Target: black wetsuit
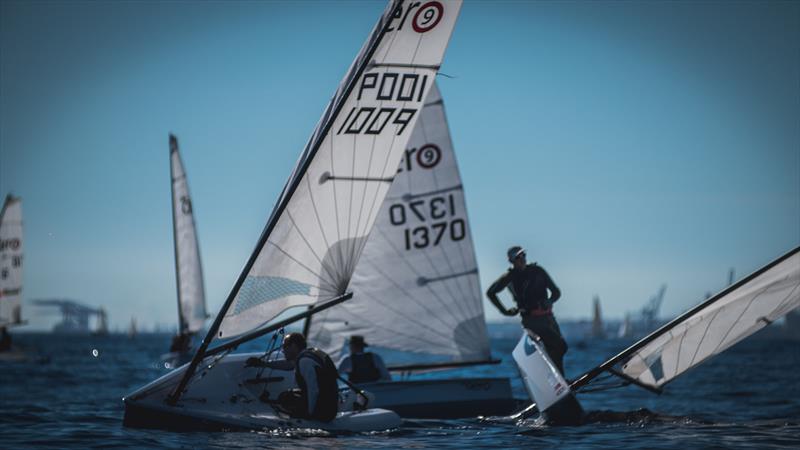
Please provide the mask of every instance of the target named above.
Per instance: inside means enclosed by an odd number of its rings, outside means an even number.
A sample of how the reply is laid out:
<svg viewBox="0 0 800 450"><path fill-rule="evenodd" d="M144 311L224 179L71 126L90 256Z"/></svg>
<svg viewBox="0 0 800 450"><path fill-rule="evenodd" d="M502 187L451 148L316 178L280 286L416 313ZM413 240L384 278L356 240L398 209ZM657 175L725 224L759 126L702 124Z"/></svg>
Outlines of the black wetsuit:
<svg viewBox="0 0 800 450"><path fill-rule="evenodd" d="M324 352L315 348L311 348L302 351L298 357L295 366L295 378L299 389L283 392L279 398L279 402L293 417L308 418L327 422L334 419L338 411L338 372L330 357ZM300 360L304 358L310 358L315 364L316 381L318 389L317 399L313 411L308 411L308 384L300 372Z"/></svg>
<svg viewBox="0 0 800 450"><path fill-rule="evenodd" d="M553 303L559 299L561 294L558 288L543 268L534 263L520 270L510 269L494 282L487 291L487 296L496 305L501 304L497 296L504 288L508 287L512 294L520 313L523 327L528 329L540 336L550 357L563 375L563 357L567 350L567 345L561 334L560 329L552 313L551 307Z"/></svg>
<svg viewBox="0 0 800 450"><path fill-rule="evenodd" d="M348 376L349 381L356 383L371 382L381 380L381 373L374 361L373 353L369 352L354 354L350 355L352 368Z"/></svg>

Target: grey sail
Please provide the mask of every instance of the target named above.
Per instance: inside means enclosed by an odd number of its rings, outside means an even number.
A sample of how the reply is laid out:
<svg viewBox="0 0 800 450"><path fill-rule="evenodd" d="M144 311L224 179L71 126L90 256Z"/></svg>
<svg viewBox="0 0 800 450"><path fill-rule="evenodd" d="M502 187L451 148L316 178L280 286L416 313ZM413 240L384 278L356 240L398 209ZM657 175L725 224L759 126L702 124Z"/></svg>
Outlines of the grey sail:
<svg viewBox="0 0 800 450"><path fill-rule="evenodd" d="M22 213L22 199L8 194L0 211L0 327L5 327L22 324L21 312L22 302L23 267L23 236Z"/></svg>
<svg viewBox="0 0 800 450"><path fill-rule="evenodd" d="M429 94L388 193L378 212L373 230L367 241L350 283L354 299L316 315L311 319L309 339L332 355L341 350L350 335L356 334L366 336L371 346L411 353L433 360L456 362L486 360L491 356L485 321L476 258L467 215L464 191L445 114L443 100L435 84Z"/></svg>
<svg viewBox="0 0 800 450"><path fill-rule="evenodd" d="M192 202L189 192L188 182L179 151L178 142L175 136L170 135L170 160L171 174L173 230L179 317L179 334L186 334L195 333L203 328L207 316L203 277Z"/></svg>

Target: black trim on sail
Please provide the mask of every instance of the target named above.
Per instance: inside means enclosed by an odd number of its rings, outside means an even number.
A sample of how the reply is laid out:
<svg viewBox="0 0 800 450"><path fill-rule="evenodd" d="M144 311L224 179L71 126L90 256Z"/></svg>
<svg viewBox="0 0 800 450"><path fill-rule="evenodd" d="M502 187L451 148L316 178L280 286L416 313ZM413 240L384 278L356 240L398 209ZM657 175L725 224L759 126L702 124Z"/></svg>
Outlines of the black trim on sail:
<svg viewBox="0 0 800 450"><path fill-rule="evenodd" d="M379 20L379 31L377 35L370 36L367 52L362 57L359 65L346 82L344 92L332 101L333 112L325 111L324 115L327 119L320 130L315 130L303 153L302 164L299 169L293 173L283 191L255 247L220 311L198 349L180 382L166 400L168 404L175 404L182 394L200 362L203 358L209 345L218 331L223 319L234 300L283 211L302 180L305 173L347 99L353 90L357 81L367 68L371 59L389 28L392 22L396 11L400 8L404 0L395 0L388 13L384 13Z"/></svg>
<svg viewBox="0 0 800 450"><path fill-rule="evenodd" d="M613 366L625 359L651 342L669 331L696 313L711 305L752 280L800 251L800 245L761 268L702 303L679 316L634 344L620 353L582 375L570 384L570 388L574 391L586 385L603 372L608 371L615 375L619 375L611 370Z"/></svg>

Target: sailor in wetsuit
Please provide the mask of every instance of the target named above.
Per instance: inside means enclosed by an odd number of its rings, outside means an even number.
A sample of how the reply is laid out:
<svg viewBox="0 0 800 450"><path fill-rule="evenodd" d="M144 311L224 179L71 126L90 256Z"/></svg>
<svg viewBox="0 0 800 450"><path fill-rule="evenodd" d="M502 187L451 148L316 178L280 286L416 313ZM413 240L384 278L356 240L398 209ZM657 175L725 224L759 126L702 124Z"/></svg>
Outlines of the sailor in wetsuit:
<svg viewBox="0 0 800 450"><path fill-rule="evenodd" d="M381 357L373 352L364 352L364 349L367 345L363 337L359 335L352 335L349 341L350 354L343 359L340 364L338 369L340 373L346 373L350 382L357 383L380 381L390 381L391 377Z"/></svg>
<svg viewBox="0 0 800 450"><path fill-rule="evenodd" d="M558 288L544 269L535 263L527 265L525 249L518 246L513 246L508 251L507 255L512 267L490 286L486 295L502 314L509 316L520 314L523 327L537 334L542 340L550 358L563 375L563 357L567 350L567 345L561 334L559 327L552 313L552 304L559 299L561 294ZM507 287L510 290L517 306L507 310L496 295Z"/></svg>
<svg viewBox="0 0 800 450"><path fill-rule="evenodd" d="M278 398L278 404L292 417L310 419L328 422L335 418L338 410L338 371L330 358L324 351L314 348L306 348L307 344L302 333L290 333L283 340L282 350L285 356L286 361L265 362L255 357L247 359L246 366L267 367L286 369L286 363L294 363L295 377L298 387L281 393Z"/></svg>

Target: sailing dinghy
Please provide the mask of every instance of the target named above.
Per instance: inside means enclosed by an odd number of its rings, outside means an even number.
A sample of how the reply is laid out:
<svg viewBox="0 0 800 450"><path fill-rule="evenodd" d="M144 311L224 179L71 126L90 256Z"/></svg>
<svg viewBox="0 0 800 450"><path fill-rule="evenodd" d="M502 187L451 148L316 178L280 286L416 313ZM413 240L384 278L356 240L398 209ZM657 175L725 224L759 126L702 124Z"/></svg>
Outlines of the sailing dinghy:
<svg viewBox="0 0 800 450"><path fill-rule="evenodd" d="M351 334L365 336L373 348L379 348L391 371L406 373L499 363L491 357L475 253L468 223L464 191L439 90L435 83L428 96L407 148L354 273L350 286L355 297L341 305L308 318L305 327L311 343L334 356L344 349ZM511 413L516 405L508 378L475 377L447 378L371 382L358 385L375 396L372 406L393 410L404 417L425 418L460 418Z"/></svg>
<svg viewBox="0 0 800 450"><path fill-rule="evenodd" d="M527 333L520 341L513 354L523 376L524 383L536 407L522 412L514 417L523 418L538 409L553 423L580 423L581 408L573 395L591 391L592 383L597 383L602 375L621 379L620 386L633 384L659 394L667 383L709 358L722 352L800 306L800 247L797 247L668 323L623 351L567 384L552 364L532 333Z"/></svg>
<svg viewBox="0 0 800 450"><path fill-rule="evenodd" d="M22 216L22 202L21 198L8 194L0 211L0 332L2 336L0 344L0 361L15 361L27 359L25 353L12 346L11 339L7 329L25 324L21 317L23 271L23 239Z"/></svg>
<svg viewBox="0 0 800 450"><path fill-rule="evenodd" d="M399 416L391 411L373 408L339 412L331 422L287 418L275 408L272 393L277 383L293 381L290 377L269 375L272 371L243 367L248 355L228 355L238 346L352 298L346 290L364 246L442 60L462 2L407 2L396 0L388 5L327 107L286 184L254 250L191 362L125 397L125 425L166 428L272 428L297 427L339 431L365 431L391 428L400 425ZM274 319L290 307L311 306L309 310L269 326Z"/></svg>
<svg viewBox="0 0 800 450"><path fill-rule="evenodd" d="M173 135L169 135L173 233L179 326L177 335L173 337L170 352L161 356L166 368L173 368L188 362L191 358L190 349L193 335L203 329L207 315L201 263L192 202L189 194L188 181L179 152L178 139Z"/></svg>

